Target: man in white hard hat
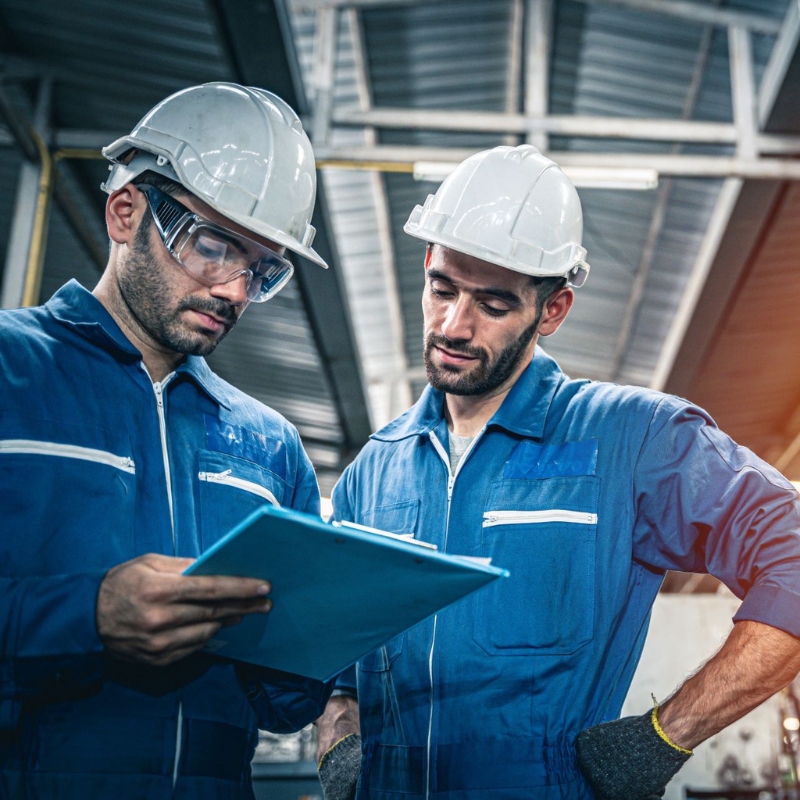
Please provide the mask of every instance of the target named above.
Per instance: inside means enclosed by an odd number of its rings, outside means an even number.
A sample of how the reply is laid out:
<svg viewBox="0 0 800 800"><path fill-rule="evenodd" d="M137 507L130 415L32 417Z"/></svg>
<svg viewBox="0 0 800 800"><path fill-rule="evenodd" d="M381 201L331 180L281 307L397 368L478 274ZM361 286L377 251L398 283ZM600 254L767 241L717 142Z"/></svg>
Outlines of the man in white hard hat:
<svg viewBox="0 0 800 800"><path fill-rule="evenodd" d="M512 574L389 642L344 676L320 723L320 774L327 800L358 799L535 800L637 800L658 797L694 747L788 684L800 667L800 498L783 476L720 432L705 412L683 400L647 390L568 378L536 342L560 328L589 269L581 243L582 217L577 192L557 166L531 146L497 148L466 159L409 219L405 231L427 242L423 299L425 363L430 384L414 407L377 433L340 480L333 497L336 518L414 536L455 554L491 559ZM667 569L714 573L743 600L731 634L719 653L662 705L636 717L617 720L643 645L652 604Z"/></svg>
<svg viewBox="0 0 800 800"><path fill-rule="evenodd" d="M105 218L111 245L107 268L92 294L72 280L42 307L0 313L0 503L3 533L0 563L0 797L82 798L253 798L249 766L261 728L283 733L300 729L321 714L332 686L273 670L222 660L199 650L223 629L270 609L269 584L259 580L181 575L189 564L264 501L316 514L320 503L314 472L292 424L216 376L204 362L249 305L270 299L292 276L287 249L326 267L311 247L315 178L314 156L296 113L270 92L217 82L183 90L155 106L131 132L104 150L111 162Z"/></svg>

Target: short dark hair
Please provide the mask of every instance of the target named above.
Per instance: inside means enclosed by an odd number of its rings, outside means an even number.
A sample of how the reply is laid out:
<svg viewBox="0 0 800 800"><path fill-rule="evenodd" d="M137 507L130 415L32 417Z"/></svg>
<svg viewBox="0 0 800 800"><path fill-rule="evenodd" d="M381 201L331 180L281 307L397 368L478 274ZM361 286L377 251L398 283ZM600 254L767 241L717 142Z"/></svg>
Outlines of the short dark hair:
<svg viewBox="0 0 800 800"><path fill-rule="evenodd" d="M148 184L165 193L176 198L189 195L190 193L183 185L178 182L164 176L151 170L146 170L133 180L135 186L144 183Z"/></svg>
<svg viewBox="0 0 800 800"><path fill-rule="evenodd" d="M567 284L567 278L563 276L549 276L545 277L535 276L530 277L530 286L536 290L536 310L537 318L540 317L547 302L554 294L564 288Z"/></svg>

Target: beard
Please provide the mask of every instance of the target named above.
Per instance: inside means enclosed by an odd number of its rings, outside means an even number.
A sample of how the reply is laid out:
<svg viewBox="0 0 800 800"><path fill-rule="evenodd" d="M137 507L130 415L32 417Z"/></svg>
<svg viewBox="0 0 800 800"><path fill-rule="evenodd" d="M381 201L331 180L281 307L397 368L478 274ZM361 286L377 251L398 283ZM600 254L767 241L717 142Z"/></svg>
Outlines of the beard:
<svg viewBox="0 0 800 800"><path fill-rule="evenodd" d="M432 333L426 337L424 348L424 361L428 380L431 386L441 392L461 396L476 396L488 393L505 383L515 371L525 356L529 345L535 335L541 316L539 312L532 324L510 343L492 360L484 349L470 346ZM452 352L478 359L479 363L467 372L462 372L458 368L447 365L438 365L433 362L432 351L435 346L440 346Z"/></svg>
<svg viewBox="0 0 800 800"><path fill-rule="evenodd" d="M149 209L137 231L124 268L120 271L118 281L121 295L130 312L144 331L163 348L187 355L208 355L217 347L237 321L236 310L228 303L208 297L194 296L185 297L175 305L172 299L176 291L175 285L169 278L169 269L183 269L182 267L159 264L154 255L150 243L149 236L152 220ZM211 314L226 323L225 329L215 337L193 330L183 321L182 312L189 309Z"/></svg>

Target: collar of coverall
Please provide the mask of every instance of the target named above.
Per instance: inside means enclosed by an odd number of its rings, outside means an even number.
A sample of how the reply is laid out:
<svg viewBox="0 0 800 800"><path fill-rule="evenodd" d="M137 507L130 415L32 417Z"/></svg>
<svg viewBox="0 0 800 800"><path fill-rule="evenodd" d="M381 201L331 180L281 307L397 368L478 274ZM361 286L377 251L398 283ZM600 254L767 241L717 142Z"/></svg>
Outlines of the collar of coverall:
<svg viewBox="0 0 800 800"><path fill-rule="evenodd" d="M55 294L45 305L50 314L59 322L91 342L114 353L120 360L135 363L141 360L141 354L127 338L100 301L73 278ZM211 370L203 357L190 356L176 369L176 373L188 375L218 405L230 410L230 402L225 385Z"/></svg>
<svg viewBox="0 0 800 800"><path fill-rule="evenodd" d="M519 377L500 407L490 420L487 426L500 427L517 435L534 438L543 437L547 414L554 396L561 382L566 379L555 361L537 345L532 362ZM381 441L396 441L414 436L426 436L443 420L444 395L428 385L417 403L403 415L372 435L371 438Z"/></svg>

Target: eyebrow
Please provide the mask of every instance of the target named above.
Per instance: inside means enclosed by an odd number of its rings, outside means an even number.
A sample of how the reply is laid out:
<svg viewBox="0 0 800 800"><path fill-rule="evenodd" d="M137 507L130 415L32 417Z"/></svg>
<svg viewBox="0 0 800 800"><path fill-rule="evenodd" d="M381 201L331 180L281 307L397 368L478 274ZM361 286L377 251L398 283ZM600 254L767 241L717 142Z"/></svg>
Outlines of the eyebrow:
<svg viewBox="0 0 800 800"><path fill-rule="evenodd" d="M495 287L483 287L478 289L473 293L477 294L493 296L513 306L518 306L522 304L522 300L516 293L503 289ZM453 285L456 283L445 273L434 268L427 268L427 275L429 279L442 280Z"/></svg>

